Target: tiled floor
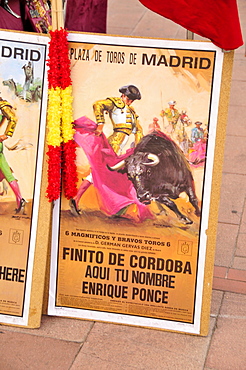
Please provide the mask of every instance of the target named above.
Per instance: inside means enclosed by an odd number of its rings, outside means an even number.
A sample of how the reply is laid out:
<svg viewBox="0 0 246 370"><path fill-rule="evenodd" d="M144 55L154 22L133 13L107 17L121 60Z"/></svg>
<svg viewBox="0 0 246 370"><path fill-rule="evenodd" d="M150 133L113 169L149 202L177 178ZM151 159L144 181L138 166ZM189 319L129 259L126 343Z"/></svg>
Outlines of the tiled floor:
<svg viewBox="0 0 246 370"><path fill-rule="evenodd" d="M158 369L183 370L199 369L230 370L246 370L246 198L246 127L245 123L246 109L246 69L245 46L236 50L233 73L225 149L215 262L212 307L211 311L210 330L208 337L201 337L111 324L43 316L41 328L32 330L1 326L0 331L0 370L40 369L71 370L83 369L88 370ZM183 28L149 11L136 0L127 1L109 0L108 23L108 33L115 34L135 35L148 37L185 38L186 32ZM246 32L246 0L238 0L242 28L245 38Z"/></svg>

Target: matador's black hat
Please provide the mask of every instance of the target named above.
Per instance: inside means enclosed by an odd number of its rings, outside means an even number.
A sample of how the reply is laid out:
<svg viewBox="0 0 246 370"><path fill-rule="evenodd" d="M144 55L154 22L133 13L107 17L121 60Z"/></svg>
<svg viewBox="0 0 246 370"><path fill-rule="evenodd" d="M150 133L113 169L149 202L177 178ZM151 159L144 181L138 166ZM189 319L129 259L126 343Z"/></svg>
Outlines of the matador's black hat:
<svg viewBox="0 0 246 370"><path fill-rule="evenodd" d="M139 90L136 86L132 85L127 85L122 87L118 90L123 94L126 95L129 99L134 100L140 100L141 98L141 94Z"/></svg>

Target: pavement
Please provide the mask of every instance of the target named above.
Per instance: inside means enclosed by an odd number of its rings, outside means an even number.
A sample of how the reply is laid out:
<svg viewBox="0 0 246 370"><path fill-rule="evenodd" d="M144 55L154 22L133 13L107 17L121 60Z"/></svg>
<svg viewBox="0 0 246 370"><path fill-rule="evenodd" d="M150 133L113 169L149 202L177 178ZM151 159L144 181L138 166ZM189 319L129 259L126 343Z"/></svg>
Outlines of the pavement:
<svg viewBox="0 0 246 370"><path fill-rule="evenodd" d="M246 109L246 67L245 46L241 46L235 53L225 146L215 260L209 336L204 337L105 323L54 317L43 315L40 329L30 329L16 328L2 325L0 329L0 370L40 369L83 370L164 369L172 370L187 369L246 370L246 194L246 127L245 123ZM109 0L108 13L108 30L109 34L180 39L186 38L186 30L172 22L153 13L146 8L137 0L126 1ZM242 30L246 40L246 0L238 0L238 4Z"/></svg>

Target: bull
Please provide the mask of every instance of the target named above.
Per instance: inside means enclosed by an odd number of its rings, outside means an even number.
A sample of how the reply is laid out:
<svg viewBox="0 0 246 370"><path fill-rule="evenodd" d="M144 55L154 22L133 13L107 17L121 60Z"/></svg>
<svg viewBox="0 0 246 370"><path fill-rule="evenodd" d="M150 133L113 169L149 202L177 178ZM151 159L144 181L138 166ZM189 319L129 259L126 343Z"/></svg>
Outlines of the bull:
<svg viewBox="0 0 246 370"><path fill-rule="evenodd" d="M154 200L166 206L175 213L183 224L191 224L194 222L182 214L173 200L179 198L180 194L184 192L188 195L190 202L194 208L196 216L200 217L200 209L198 205L198 201L195 190L195 186L193 176L188 162L183 153L176 143L167 136L161 132L154 131L142 138L131 155L113 166L108 166L109 170L127 174L128 178L133 184L136 190L137 196L142 203L147 204Z"/></svg>

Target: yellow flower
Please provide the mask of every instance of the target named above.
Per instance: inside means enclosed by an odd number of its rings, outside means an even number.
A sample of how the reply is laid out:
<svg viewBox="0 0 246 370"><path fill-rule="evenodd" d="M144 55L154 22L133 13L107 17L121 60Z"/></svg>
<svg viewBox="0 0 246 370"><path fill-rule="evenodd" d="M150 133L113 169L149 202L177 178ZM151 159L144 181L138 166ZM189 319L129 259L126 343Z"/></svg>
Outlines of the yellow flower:
<svg viewBox="0 0 246 370"><path fill-rule="evenodd" d="M47 144L55 147L56 146L60 146L60 145L62 141L61 134L61 120L62 116L61 99L61 92L59 87L54 88L56 89L52 88L48 91L48 103L47 124L48 131L47 136Z"/></svg>
<svg viewBox="0 0 246 370"><path fill-rule="evenodd" d="M63 141L65 143L73 139L73 136L75 131L73 128L73 113L72 104L73 100L72 93L72 87L71 85L66 88L62 90L61 89L61 94L62 114L62 124L61 128Z"/></svg>

